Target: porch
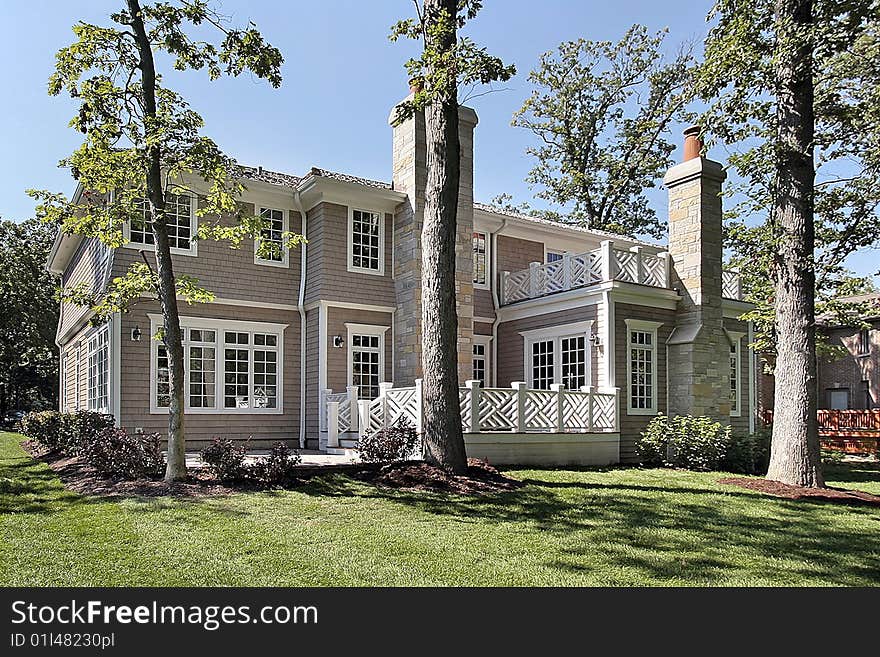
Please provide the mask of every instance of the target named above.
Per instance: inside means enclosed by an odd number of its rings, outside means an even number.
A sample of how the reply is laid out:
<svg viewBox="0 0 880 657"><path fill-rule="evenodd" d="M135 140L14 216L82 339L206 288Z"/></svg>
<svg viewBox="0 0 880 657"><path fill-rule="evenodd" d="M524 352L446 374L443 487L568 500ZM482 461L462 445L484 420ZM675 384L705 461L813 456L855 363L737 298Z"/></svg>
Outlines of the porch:
<svg viewBox="0 0 880 657"><path fill-rule="evenodd" d="M601 242L600 248L581 253L563 253L561 258L547 263L531 262L529 268L513 272L501 271L500 302L502 306L601 283L607 281L618 281L671 290L672 263L668 252L659 252L649 247L636 246L628 248L619 248L611 239ZM725 270L722 275L722 296L727 299L742 300L739 273Z"/></svg>
<svg viewBox="0 0 880 657"><path fill-rule="evenodd" d="M568 390L561 384L552 384L549 390L527 388L525 382L514 382L510 388L483 388L478 380L469 380L459 391L462 424L468 455L497 464L570 465L607 465L619 461L619 413L617 388L594 388L587 385L579 390ZM321 418L322 424L321 447L331 454L344 453L355 448L359 439L392 426L400 420L408 420L420 433L423 425L423 393L421 380L417 379L412 387L395 388L389 383L380 384L379 396L373 400L359 399L356 386L349 387L345 393L334 393L330 390L323 391Z"/></svg>

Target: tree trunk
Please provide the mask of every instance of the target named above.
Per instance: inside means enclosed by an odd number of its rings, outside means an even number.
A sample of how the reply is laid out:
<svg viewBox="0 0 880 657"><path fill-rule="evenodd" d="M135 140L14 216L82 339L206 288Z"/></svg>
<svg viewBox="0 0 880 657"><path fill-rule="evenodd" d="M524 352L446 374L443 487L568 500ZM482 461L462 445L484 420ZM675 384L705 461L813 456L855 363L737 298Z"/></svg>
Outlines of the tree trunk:
<svg viewBox="0 0 880 657"><path fill-rule="evenodd" d="M148 148L149 166L146 179L147 195L151 208L158 281L158 295L164 319L164 340L168 356L170 392L168 443L168 453L165 480L170 482L186 479L184 412L184 357L176 294L176 289L165 212L165 200L162 182L160 149L156 144ZM156 74L152 50L140 12L139 0L127 0L139 51L144 99L144 111L147 118L156 116Z"/></svg>
<svg viewBox="0 0 880 657"><path fill-rule="evenodd" d="M457 88L454 76L450 76L451 82L426 109L427 174L422 242L422 355L424 406L423 434L427 460L458 474L466 473L467 467L460 412L458 372L458 327L455 274L457 213L460 175L460 154ZM454 19L457 11L457 0L425 0L424 11L427 27L426 48L433 48L440 52L450 50L455 43L456 33L454 26L437 36L431 36L431 24L444 10Z"/></svg>
<svg viewBox="0 0 880 657"><path fill-rule="evenodd" d="M814 119L811 39L804 34L812 25L812 0L776 0L777 153L776 160L777 187L773 210L780 237L775 272L777 351L775 375L775 404L770 465L767 478L798 486L824 487L817 425L815 323L815 298L813 194L815 173L813 154Z"/></svg>

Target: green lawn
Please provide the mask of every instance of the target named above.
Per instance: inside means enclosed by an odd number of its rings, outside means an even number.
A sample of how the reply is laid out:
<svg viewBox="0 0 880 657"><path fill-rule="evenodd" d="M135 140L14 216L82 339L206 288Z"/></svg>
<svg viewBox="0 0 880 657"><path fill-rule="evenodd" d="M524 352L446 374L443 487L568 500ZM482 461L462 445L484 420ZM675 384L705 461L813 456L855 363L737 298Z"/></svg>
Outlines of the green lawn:
<svg viewBox="0 0 880 657"><path fill-rule="evenodd" d="M339 476L311 483L295 491L237 494L221 498L181 500L167 498L100 501L67 492L49 468L30 459L19 446L20 435L0 432L0 585L681 585L880 585L880 509L781 500L717 484L718 474L635 469L589 470L513 470L510 474L529 483L524 489L483 498L449 498L435 494L386 492ZM880 494L880 466L870 465L838 466L827 473L832 485L854 487Z"/></svg>

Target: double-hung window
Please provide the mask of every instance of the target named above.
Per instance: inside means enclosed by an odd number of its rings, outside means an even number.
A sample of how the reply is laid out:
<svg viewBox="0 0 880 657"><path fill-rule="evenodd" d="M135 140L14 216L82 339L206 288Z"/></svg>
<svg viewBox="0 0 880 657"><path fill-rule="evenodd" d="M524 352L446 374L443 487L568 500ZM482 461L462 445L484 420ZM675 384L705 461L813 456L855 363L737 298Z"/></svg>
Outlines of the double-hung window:
<svg viewBox="0 0 880 657"><path fill-rule="evenodd" d="M857 336L856 342L857 356L865 356L870 355L870 333L869 329L861 329Z"/></svg>
<svg viewBox="0 0 880 657"><path fill-rule="evenodd" d="M590 354L589 349L592 320L568 325L522 332L525 344L524 365L529 387L537 389L549 389L552 384L563 384L568 390L577 390L590 384Z"/></svg>
<svg viewBox="0 0 880 657"><path fill-rule="evenodd" d="M384 219L382 213L373 211L349 208L348 271L384 275Z"/></svg>
<svg viewBox="0 0 880 657"><path fill-rule="evenodd" d="M358 398L374 400L379 394L379 384L384 380L385 354L384 334L389 328L384 326L346 323L348 335L348 385L358 386Z"/></svg>
<svg viewBox="0 0 880 657"><path fill-rule="evenodd" d="M729 358L730 368L729 374L730 392L731 416L741 416L741 394L742 386L741 359L741 345L743 334L731 331L727 333L730 341L730 354Z"/></svg>
<svg viewBox="0 0 880 657"><path fill-rule="evenodd" d="M165 214L170 246L173 253L196 254L196 242L193 238L196 231L196 220L192 197L187 194L176 194L166 193L165 198ZM140 247L155 247L152 223L152 215L149 201L143 197L136 202L140 217L132 221L128 227L128 237L129 245Z"/></svg>
<svg viewBox="0 0 880 657"><path fill-rule="evenodd" d="M87 408L91 411L106 413L110 411L109 374L109 323L97 329L88 339L87 401Z"/></svg>
<svg viewBox="0 0 880 657"><path fill-rule="evenodd" d="M657 415L658 385L657 380L658 328L663 324L656 322L626 319L625 323L627 327L626 341L627 345L627 385L628 415Z"/></svg>
<svg viewBox="0 0 880 657"><path fill-rule="evenodd" d="M255 241L255 263L284 267L288 266L288 251L284 243L284 236L288 229L287 224L287 214L284 210L267 208L260 208L260 217L263 223L260 232L260 238Z"/></svg>
<svg viewBox="0 0 880 657"><path fill-rule="evenodd" d="M490 336L473 336L472 353L472 379L480 382L481 387L486 387L489 383L489 371L488 364L489 344Z"/></svg>
<svg viewBox="0 0 880 657"><path fill-rule="evenodd" d="M488 237L486 233L482 232L473 232L473 282L476 287L485 288L489 288L488 269Z"/></svg>
<svg viewBox="0 0 880 657"><path fill-rule="evenodd" d="M184 356L185 410L200 413L227 413L282 412L282 401L280 396L283 331L284 325L255 322L235 322L223 320L192 318L181 318ZM168 408L170 401L169 359L164 343L156 343L154 349L152 405L154 413ZM161 323L161 317L152 315L153 333Z"/></svg>

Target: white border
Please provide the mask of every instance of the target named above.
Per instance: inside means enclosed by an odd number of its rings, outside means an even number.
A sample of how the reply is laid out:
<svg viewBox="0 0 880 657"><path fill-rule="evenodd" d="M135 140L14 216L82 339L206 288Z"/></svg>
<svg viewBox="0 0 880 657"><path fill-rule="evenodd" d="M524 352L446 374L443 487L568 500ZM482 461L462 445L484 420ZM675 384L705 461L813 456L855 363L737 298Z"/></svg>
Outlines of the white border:
<svg viewBox="0 0 880 657"><path fill-rule="evenodd" d="M284 413L283 376L285 363L284 358L284 330L290 325L276 323L241 321L185 316L180 316L181 328L203 328L215 331L215 402L218 408L190 408L188 404L188 394L184 396L185 405L184 414L215 415L279 415ZM243 409L222 407L225 367L223 363L224 342L221 334L225 330L274 334L278 336L277 383L277 396L278 403L276 408L249 408ZM150 395L150 414L165 414L169 412L167 407L158 407L156 395L157 372L156 367L159 342L152 338L163 322L162 314L147 313L151 323L150 334L150 373L149 377ZM249 364L249 386L253 376L253 368ZM249 344L248 348L251 352L255 345Z"/></svg>
<svg viewBox="0 0 880 657"><path fill-rule="evenodd" d="M592 385L592 372L593 344L590 339L594 320L587 320L579 322L518 332L524 338L523 367L524 378L528 383L529 388L534 388L533 371L531 360L531 347L534 342L553 339L554 361L554 383L561 383L561 340L568 337L584 335L585 341L585 377L586 385ZM556 366L558 362L560 366Z"/></svg>
<svg viewBox="0 0 880 657"><path fill-rule="evenodd" d="M284 240L283 235L289 232L289 214L287 209L274 207L266 207L259 205L255 205L256 215L262 219L262 212L266 210L275 211L280 211L282 214L282 249L283 257L282 261L266 260L258 257L257 253L261 239L256 237L253 241L254 251L254 264L262 266L267 266L283 268L289 268L289 249L284 246Z"/></svg>
<svg viewBox="0 0 880 657"><path fill-rule="evenodd" d="M625 341L627 372L627 378L623 387L626 395L627 415L658 415L658 391L657 386L658 354L659 345L657 335L658 329L664 323L653 321L630 319L625 319L626 331ZM646 409L641 408L637 409L631 408L631 395L632 363L630 355L630 331L648 332L652 334L652 406Z"/></svg>
<svg viewBox="0 0 880 657"><path fill-rule="evenodd" d="M378 210L348 206L347 253L347 271L353 273L357 273L380 276L384 276L385 272L385 226L386 220L385 213ZM353 213L355 210L366 213L377 214L379 217L379 269L374 269L356 267L352 264L353 260Z"/></svg>

